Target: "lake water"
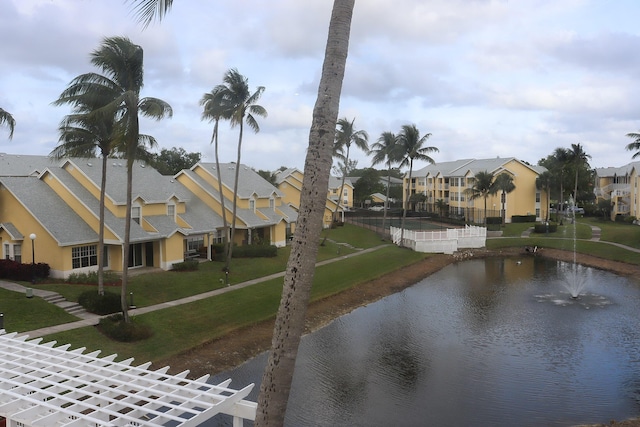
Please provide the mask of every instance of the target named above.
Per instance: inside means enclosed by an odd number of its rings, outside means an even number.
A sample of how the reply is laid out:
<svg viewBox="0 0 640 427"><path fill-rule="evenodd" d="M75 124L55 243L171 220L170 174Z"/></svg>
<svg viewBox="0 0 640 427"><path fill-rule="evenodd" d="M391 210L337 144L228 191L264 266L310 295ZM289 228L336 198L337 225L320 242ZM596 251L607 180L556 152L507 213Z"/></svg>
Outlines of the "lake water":
<svg viewBox="0 0 640 427"><path fill-rule="evenodd" d="M451 265L402 292L356 310L302 340L286 421L287 426L568 426L582 423L600 423L640 416L640 282L598 270L581 267L579 274L585 281L585 293L577 300L571 299L563 285L571 275L572 265L540 258L522 258L474 260ZM234 370L218 376L213 381L232 378L231 386L238 389L252 382L257 385L249 399L256 400L267 354L263 354ZM230 425L225 419L208 425Z"/></svg>

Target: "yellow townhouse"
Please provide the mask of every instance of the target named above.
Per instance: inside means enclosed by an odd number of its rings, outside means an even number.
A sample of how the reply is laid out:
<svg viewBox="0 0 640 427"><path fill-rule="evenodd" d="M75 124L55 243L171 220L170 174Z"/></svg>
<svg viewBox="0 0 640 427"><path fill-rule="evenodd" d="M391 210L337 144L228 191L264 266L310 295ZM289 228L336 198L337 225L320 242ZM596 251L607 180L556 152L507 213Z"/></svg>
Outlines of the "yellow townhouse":
<svg viewBox="0 0 640 427"><path fill-rule="evenodd" d="M422 195L422 207L430 212L440 213L443 208L449 215L464 218L466 222L482 223L484 219L484 199L470 200L467 190L474 186L476 173L487 171L496 177L504 172L512 177L515 188L512 192L503 194L499 192L487 198L487 216L500 216L504 213L506 222L510 222L513 215L535 215L538 221L544 219L548 210L546 193L536 188L536 177L547 169L541 166L533 166L514 158L495 158L493 159L465 159L429 165L412 173L411 183L408 182L408 173L403 182L403 202L406 203L408 187L410 197L416 194Z"/></svg>
<svg viewBox="0 0 640 427"><path fill-rule="evenodd" d="M44 156L24 156L0 154L0 246L2 257L26 263L34 261L50 264L52 277L66 278L71 274L96 270L99 226L99 196L102 159L65 159L55 162ZM206 193L179 174L175 176L164 176L142 162L135 162L133 172L132 214L129 268L149 266L170 269L172 265L224 238L224 224L215 203L211 203L209 197L220 199L217 189L208 188ZM286 217L277 207L281 203L279 191L254 173L247 172L241 175L242 201L246 201L246 205L240 203L238 242L247 243L261 239L266 242L280 246L286 244L285 230L287 221L295 221L296 215L291 209ZM126 159L108 159L105 208L105 248L104 259L106 269L117 271L122 269L126 205ZM227 190L223 190L226 210L231 211L231 202ZM207 168L208 164L197 164L188 173ZM253 218L249 214L251 208L249 200L253 200ZM246 189L253 186L257 187L254 192ZM270 194L265 201L263 194ZM191 188L180 182L186 181Z"/></svg>

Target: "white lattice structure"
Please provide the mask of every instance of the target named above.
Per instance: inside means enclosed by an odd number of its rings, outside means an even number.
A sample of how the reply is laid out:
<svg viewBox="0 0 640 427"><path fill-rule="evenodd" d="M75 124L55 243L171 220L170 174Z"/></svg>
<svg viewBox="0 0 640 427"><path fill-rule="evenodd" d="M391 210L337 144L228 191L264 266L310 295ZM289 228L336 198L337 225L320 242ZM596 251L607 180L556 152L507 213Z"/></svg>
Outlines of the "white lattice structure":
<svg viewBox="0 0 640 427"><path fill-rule="evenodd" d="M244 399L253 388L252 384L240 390L234 390L227 387L231 380L215 385L206 383L209 374L196 380L186 379L187 371L177 375L166 374L168 367L153 371L148 369L151 363L131 367L132 359L115 363L116 354L98 359L99 351L83 354L84 348L68 351L69 345L54 347L56 341L40 344L41 339L27 340L27 336L18 337L16 333L6 334L4 330L0 330L0 421L4 416L8 427L77 427L108 427L163 426L188 427L197 426L218 414L227 414L233 417L234 426L242 426L244 419L255 420L256 404Z"/></svg>
<svg viewBox="0 0 640 427"><path fill-rule="evenodd" d="M459 249L480 248L485 246L486 242L486 228L482 227L465 225L465 228L426 231L412 230L405 229L403 234L404 246L409 247L417 252L430 253L439 253L452 254ZM391 226L390 231L394 243L399 245L402 229Z"/></svg>

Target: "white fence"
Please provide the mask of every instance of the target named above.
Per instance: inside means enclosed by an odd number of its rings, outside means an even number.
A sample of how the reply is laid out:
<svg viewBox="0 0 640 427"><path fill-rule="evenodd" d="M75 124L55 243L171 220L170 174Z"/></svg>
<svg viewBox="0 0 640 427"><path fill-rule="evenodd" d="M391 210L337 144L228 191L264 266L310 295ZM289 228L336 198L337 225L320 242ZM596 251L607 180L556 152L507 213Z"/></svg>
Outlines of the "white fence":
<svg viewBox="0 0 640 427"><path fill-rule="evenodd" d="M459 249L470 248L480 248L485 246L487 227L470 226L466 224L465 228L449 229L437 231L426 231L404 230L403 238L405 247L408 247L418 252L452 254ZM401 228L391 227L390 231L394 243L400 246L400 241L402 232Z"/></svg>

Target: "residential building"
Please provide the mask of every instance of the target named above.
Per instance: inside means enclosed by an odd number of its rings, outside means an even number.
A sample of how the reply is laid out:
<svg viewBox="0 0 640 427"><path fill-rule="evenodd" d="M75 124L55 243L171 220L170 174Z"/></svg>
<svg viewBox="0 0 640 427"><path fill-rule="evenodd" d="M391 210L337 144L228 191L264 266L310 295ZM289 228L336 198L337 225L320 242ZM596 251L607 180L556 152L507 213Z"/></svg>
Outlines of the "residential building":
<svg viewBox="0 0 640 427"><path fill-rule="evenodd" d="M626 165L619 167L596 168L596 184L594 190L597 200L610 200L611 204L611 219L614 220L618 216L633 216L637 218L640 216L640 162L633 162Z"/></svg>
<svg viewBox="0 0 640 427"><path fill-rule="evenodd" d="M45 156L21 156L0 154L0 252L2 257L24 262L42 262L49 264L52 277L67 278L70 274L97 270L97 248L99 228L99 199L102 164L101 159L65 159L55 162ZM212 164L201 163L174 176L164 176L142 162L135 162L133 169L133 188L129 267L153 266L168 270L174 264L224 238L224 225L222 221L217 181L211 177ZM297 219L295 211L282 204L282 194L249 168L241 165L236 243L251 243L258 240L280 246L286 245L286 226ZM106 270L122 271L126 204L126 159L108 159L105 207L105 249L104 258ZM227 218L231 220L234 173L235 164L224 164L223 193Z"/></svg>
<svg viewBox="0 0 640 427"><path fill-rule="evenodd" d="M302 185L304 176L303 172L295 168L290 168L283 170L275 171L276 186L283 196L283 203L287 205L297 213L299 210ZM335 213L343 211L337 200L337 195L339 191L340 183L337 183L337 188L335 187L335 192L336 197L327 197L323 219L323 227L327 228L331 226ZM345 194L353 196L352 187L345 185ZM335 186L337 178L331 176L330 180ZM334 194L330 188L329 195ZM349 187L352 191L347 191Z"/></svg>
<svg viewBox="0 0 640 427"><path fill-rule="evenodd" d="M353 208L354 195L353 191L354 187L351 181L347 176L344 181L344 188L342 185L344 180L340 177L329 176L328 198L339 204L341 209L346 210ZM342 194L341 196L340 193L342 187Z"/></svg>
<svg viewBox="0 0 640 427"><path fill-rule="evenodd" d="M504 196L504 201L500 192L488 197L486 203L488 216L500 216L504 215L506 222L510 222L513 215L535 215L538 220L545 218L547 211L547 195L536 188L536 177L547 169L543 167L530 165L514 158L495 158L493 159L465 159L435 164L413 171L411 183L408 182L408 174L404 177L403 190L403 202L406 203L407 188L410 188L410 195L419 194L423 195L423 201L417 205L430 212L441 212L440 204L446 204L448 215L462 217L468 222L480 223L484 221L484 199L471 200L467 192L474 184L476 174L486 171L496 176L502 173L510 174L516 189Z"/></svg>

